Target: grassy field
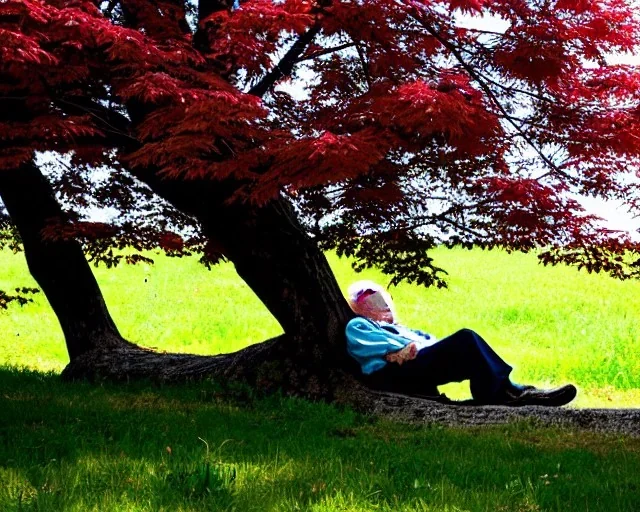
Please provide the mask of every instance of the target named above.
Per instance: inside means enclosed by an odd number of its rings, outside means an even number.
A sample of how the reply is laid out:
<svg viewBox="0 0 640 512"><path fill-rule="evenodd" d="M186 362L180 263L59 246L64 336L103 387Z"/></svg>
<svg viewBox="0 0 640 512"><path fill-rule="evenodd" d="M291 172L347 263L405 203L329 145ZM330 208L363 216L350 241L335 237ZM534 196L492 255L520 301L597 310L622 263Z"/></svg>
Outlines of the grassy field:
<svg viewBox="0 0 640 512"><path fill-rule="evenodd" d="M640 439L540 427L528 422L476 430L398 424L374 419L330 406L279 397L260 398L248 393L230 395L209 382L183 386L61 384L56 375L67 362L62 335L43 295L34 304L0 313L0 510L70 510L176 511L187 510L286 511L635 511L640 510ZM476 251L437 251L437 261L451 272L449 290L423 290L409 285L391 289L403 323L443 336L463 326L478 330L515 369L515 380L543 385L574 381L581 391L573 406L640 407L639 282L619 282L565 268L541 268L532 256ZM208 273L194 261L158 257L156 265L95 270L111 311L123 334L135 342L165 350L212 353L234 350L278 333L280 328L227 264ZM32 284L22 258L0 252L0 289ZM343 288L356 278L382 279L375 271L354 276L347 262L333 257L329 259ZM451 396L468 396L467 385L449 385L443 390Z"/></svg>
<svg viewBox="0 0 640 512"><path fill-rule="evenodd" d="M540 266L533 255L511 254L495 251L444 250L436 251L436 261L450 272L449 289L440 290L404 285L391 289L401 322L442 337L462 327L468 327L480 332L515 369L513 375L516 381L545 385L575 382L581 391L574 405L606 407L640 406L640 284L636 281L619 282L602 275L590 275L571 268ZM222 265L209 272L193 259L175 259L158 256L154 266L123 266L109 270L100 267L95 271L112 315L124 336L143 345L165 350L209 354L232 351L280 333L280 327L244 283L236 277L232 264ZM0 314L0 364L29 367L33 369L60 371L68 361L63 339L56 320L43 295L37 295L35 304ZM18 285L35 285L28 274L23 258L0 252L0 289ZM385 277L374 271L354 275L347 260L329 257L343 290L355 279L368 278L384 282ZM468 385L449 385L443 390L452 397L468 396Z"/></svg>

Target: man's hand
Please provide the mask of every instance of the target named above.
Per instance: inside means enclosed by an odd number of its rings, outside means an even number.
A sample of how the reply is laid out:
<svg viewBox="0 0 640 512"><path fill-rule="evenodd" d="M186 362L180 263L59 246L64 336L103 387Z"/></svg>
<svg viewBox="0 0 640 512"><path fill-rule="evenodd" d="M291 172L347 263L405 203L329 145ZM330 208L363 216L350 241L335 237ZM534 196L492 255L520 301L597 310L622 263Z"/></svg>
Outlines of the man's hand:
<svg viewBox="0 0 640 512"><path fill-rule="evenodd" d="M390 353L385 355L385 360L392 363L396 363L401 366L405 362L415 359L417 355L418 351L417 347L415 343L411 343L407 345L402 349L398 351Z"/></svg>

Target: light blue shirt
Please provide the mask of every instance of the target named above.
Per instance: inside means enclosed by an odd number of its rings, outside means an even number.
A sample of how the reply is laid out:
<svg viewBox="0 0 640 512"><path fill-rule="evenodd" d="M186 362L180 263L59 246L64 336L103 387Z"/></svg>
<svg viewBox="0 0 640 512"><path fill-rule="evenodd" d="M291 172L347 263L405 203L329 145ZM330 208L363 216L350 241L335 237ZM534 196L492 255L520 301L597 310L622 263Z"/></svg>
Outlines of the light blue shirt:
<svg viewBox="0 0 640 512"><path fill-rule="evenodd" d="M411 343L416 343L419 350L436 342L436 338L421 331L409 329L398 324L390 324L383 322L375 322L362 317L356 317L349 321L346 327L347 349L349 354L359 363L364 374L370 374L382 368L389 363L383 358L386 354L400 350Z"/></svg>

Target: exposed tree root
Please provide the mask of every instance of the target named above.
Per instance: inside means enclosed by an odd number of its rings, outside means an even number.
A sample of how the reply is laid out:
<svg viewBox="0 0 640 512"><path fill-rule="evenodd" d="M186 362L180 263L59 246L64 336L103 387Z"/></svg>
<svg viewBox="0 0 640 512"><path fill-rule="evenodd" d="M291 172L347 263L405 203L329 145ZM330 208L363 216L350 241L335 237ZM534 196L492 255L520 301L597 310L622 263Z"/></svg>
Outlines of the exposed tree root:
<svg viewBox="0 0 640 512"><path fill-rule="evenodd" d="M445 404L422 398L369 389L350 373L339 369L319 373L304 369L290 360L282 357L282 336L246 348L234 353L211 356L156 352L124 341L116 348L88 352L68 365L61 376L67 380L99 378L114 381L146 379L176 383L209 378L222 382L243 382L264 392L280 389L288 394L328 401L351 407L361 412L404 422L440 424L450 426L486 426L533 419L537 423L545 425L568 426L594 431L624 433L640 437L640 409L581 409L532 406L518 407Z"/></svg>
<svg viewBox="0 0 640 512"><path fill-rule="evenodd" d="M112 345L107 348L90 351L70 362L61 374L64 380L93 379L97 378L113 381L124 381L145 379L164 382L182 382L207 378L222 380L229 379L256 382L258 370L267 361L272 360L277 347L279 338L274 338L265 342L254 345L233 353L210 356L178 353L161 352L141 347L123 340L116 346Z"/></svg>
<svg viewBox="0 0 640 512"><path fill-rule="evenodd" d="M550 426L568 426L592 431L622 433L640 437L640 409L604 409L530 406L519 407L497 406L471 406L449 405L410 396L376 391L367 391L357 402L366 407L357 407L368 413L404 422L441 424L451 426L481 426L501 424L525 420L533 420L537 423Z"/></svg>

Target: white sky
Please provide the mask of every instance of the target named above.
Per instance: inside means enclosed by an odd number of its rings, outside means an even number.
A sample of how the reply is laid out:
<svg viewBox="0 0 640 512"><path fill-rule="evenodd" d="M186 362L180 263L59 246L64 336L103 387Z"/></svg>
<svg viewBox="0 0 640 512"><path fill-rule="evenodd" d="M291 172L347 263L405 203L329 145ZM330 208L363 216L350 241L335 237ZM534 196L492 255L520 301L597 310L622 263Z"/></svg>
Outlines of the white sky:
<svg viewBox="0 0 640 512"><path fill-rule="evenodd" d="M617 229L630 232L635 240L640 240L640 218L633 218L626 209L619 202L598 200L590 198L579 198L585 209L587 209L606 219L605 224L609 229ZM628 53L626 54L612 54L607 57L607 62L611 64L623 64L640 65L640 53L632 54Z"/></svg>
<svg viewBox="0 0 640 512"><path fill-rule="evenodd" d="M622 204L618 201L608 201L586 197L576 198L587 211L603 218L603 225L609 229L628 232L633 240L640 241L640 218L634 218Z"/></svg>

